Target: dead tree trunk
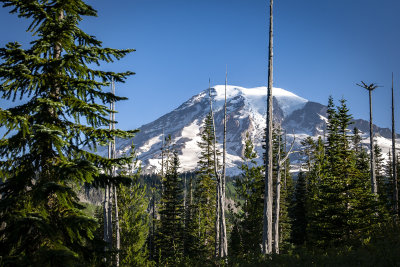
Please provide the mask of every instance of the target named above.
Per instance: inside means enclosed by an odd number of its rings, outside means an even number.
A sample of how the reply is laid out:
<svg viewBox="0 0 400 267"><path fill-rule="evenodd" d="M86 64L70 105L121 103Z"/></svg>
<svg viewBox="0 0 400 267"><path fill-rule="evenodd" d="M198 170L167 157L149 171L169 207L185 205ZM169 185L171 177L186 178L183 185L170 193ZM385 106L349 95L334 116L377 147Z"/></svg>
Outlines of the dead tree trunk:
<svg viewBox="0 0 400 267"><path fill-rule="evenodd" d="M225 92L224 115L224 120L223 153L223 169L222 173L220 189L221 193L220 200L220 239L221 237L220 244L220 258L224 258L228 256L227 240L226 232L225 211L225 201L226 193L225 195L226 187L225 185L226 181L226 131L227 99L226 95L227 79L227 72L226 70L225 88Z"/></svg>
<svg viewBox="0 0 400 267"><path fill-rule="evenodd" d="M220 195L221 197L220 184L221 180L218 171L218 161L216 147L216 142L215 127L213 111L212 104L212 99L211 90L210 79L209 82L209 90L210 108L210 112L212 121L213 131L213 143L214 165L214 171L216 179L216 205L215 209L216 213L215 224L215 256L217 259L220 255Z"/></svg>
<svg viewBox="0 0 400 267"><path fill-rule="evenodd" d="M370 123L369 121L370 127L370 159L371 171L370 175L371 179L371 190L373 194L377 195L377 185L375 169L374 145L373 142L373 133L372 112L372 91L378 87L378 86L372 83L373 84L368 85L361 81L362 85L358 84L357 85L369 91L369 101L370 119Z"/></svg>
<svg viewBox="0 0 400 267"><path fill-rule="evenodd" d="M116 186L114 184L114 192L115 212L115 221L116 241L116 255L115 262L117 267L119 266L119 260L120 240L120 228L119 223L118 202L118 194ZM112 159L116 159L117 155L116 154L116 139L114 135L113 139L112 150ZM113 100L112 105L112 112L113 110L112 116L113 120L112 121L112 129L115 130L115 103ZM115 95L115 83L113 79L112 82L112 94ZM113 172L111 176L116 177L116 168L114 165L112 172Z"/></svg>
<svg viewBox="0 0 400 267"><path fill-rule="evenodd" d="M110 206L110 186L108 183L105 185L104 198L103 209L104 229L104 233L103 237L106 244L105 248L103 249L106 251L109 249L111 249L110 244L111 246L110 237L110 225L109 227L110 219L109 219L111 207ZM110 160L112 151L111 145L111 142L109 142L108 145L108 157ZM112 128L111 121L109 125L109 130L113 129ZM112 119L112 115L110 112L110 122ZM112 109L112 105L110 102L110 110Z"/></svg>
<svg viewBox="0 0 400 267"><path fill-rule="evenodd" d="M113 191L112 182L109 182L105 189L105 203L105 208L104 212L106 217L105 220L104 224L106 229L106 233L104 235L106 239L105 241L107 244L109 250L112 250L112 227L113 229L112 220L112 206L113 208L112 191ZM113 123L112 125L113 117L113 102L111 102L110 105L110 117L109 130L111 131L113 128ZM113 141L108 142L108 158L111 159L113 158ZM111 169L109 174L112 176L113 174L113 170ZM112 81L112 88L113 86L113 79Z"/></svg>
<svg viewBox="0 0 400 267"><path fill-rule="evenodd" d="M115 216L116 234L116 266L118 267L119 265L119 260L120 242L120 232L119 217L118 206L118 202L117 189L115 185L114 186L114 190L115 212Z"/></svg>
<svg viewBox="0 0 400 267"><path fill-rule="evenodd" d="M274 228L274 232L273 249L274 253L279 254L279 231L280 213L280 209L281 177L281 133L279 128L278 133L278 142L277 163L277 175L276 186L276 190L275 197L276 195L275 204L275 209Z"/></svg>
<svg viewBox="0 0 400 267"><path fill-rule="evenodd" d="M284 187L285 191L287 187L287 169L288 169L286 165L286 164L283 165L284 171ZM287 150L286 146L287 142L287 133L285 129L284 134L284 152L285 154Z"/></svg>
<svg viewBox="0 0 400 267"><path fill-rule="evenodd" d="M278 144L277 165L277 174L276 189L275 208L274 229L274 234L273 249L274 253L279 254L279 249L280 233L279 229L280 217L280 206L281 180L281 173L282 165L285 164L286 160L288 159L289 155L293 153L292 150L294 145L295 137L294 138L288 153L285 155L284 159L281 160L281 130L279 127L278 136Z"/></svg>
<svg viewBox="0 0 400 267"><path fill-rule="evenodd" d="M264 199L263 222L263 226L262 249L263 254L270 254L272 251L272 212L273 192L272 188L273 184L272 177L273 170L272 147L272 129L273 113L272 101L273 71L273 0L270 0L270 14L269 37L269 49L268 72L268 83L267 106L266 131L266 137L265 144L266 148L265 161L265 186Z"/></svg>
<svg viewBox="0 0 400 267"><path fill-rule="evenodd" d="M106 243L106 245L104 249L106 252L109 247L109 232L108 234L109 229L108 225L109 219L108 221L109 207L109 187L107 184L105 187L104 194L103 211L104 229L103 228L104 233L103 238Z"/></svg>
<svg viewBox="0 0 400 267"><path fill-rule="evenodd" d="M109 250L112 250L112 240L113 236L112 231L113 226L112 223L112 209L113 205L112 194L112 186L111 183L108 187L108 191L109 199L108 197L109 202L108 207L108 212L107 216L108 222L107 221L108 231L108 242L107 240Z"/></svg>
<svg viewBox="0 0 400 267"><path fill-rule="evenodd" d="M394 97L393 76L393 72L392 75L392 86L391 91L392 95L391 99L392 101L392 155L393 153L392 162L393 187L394 213L394 219L396 223L398 220L398 213L399 209L398 204L399 204L398 193L397 169L396 159L395 154L396 156L396 150L395 145L396 139L395 128L394 107Z"/></svg>
<svg viewBox="0 0 400 267"><path fill-rule="evenodd" d="M163 187L164 171L164 158L165 140L164 129L163 127L162 135L162 139L161 156L161 175L160 179L161 189L161 195L163 194L164 186Z"/></svg>

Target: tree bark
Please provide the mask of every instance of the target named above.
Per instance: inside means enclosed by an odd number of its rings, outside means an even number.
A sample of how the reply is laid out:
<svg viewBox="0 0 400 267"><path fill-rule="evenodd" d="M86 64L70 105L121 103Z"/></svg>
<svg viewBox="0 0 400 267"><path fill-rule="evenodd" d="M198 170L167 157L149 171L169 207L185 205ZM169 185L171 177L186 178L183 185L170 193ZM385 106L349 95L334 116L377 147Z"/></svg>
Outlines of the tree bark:
<svg viewBox="0 0 400 267"><path fill-rule="evenodd" d="M106 187L107 192L108 196L108 202L107 207L108 205L107 212L107 240L106 240L108 247L109 250L112 250L112 199L112 185L109 183ZM111 140L108 145L108 158L112 160L113 154L113 143ZM113 114L111 111L110 115L110 119L109 130L112 130L113 126L112 127ZM110 106L110 110L113 110L113 104L111 101ZM113 170L111 170L109 174L113 175Z"/></svg>
<svg viewBox="0 0 400 267"><path fill-rule="evenodd" d="M117 194L118 194L116 186L115 187L115 183L113 187L114 191L115 212L115 216L116 244L116 256L115 260L116 264L117 267L119 266L119 260L120 240L120 229L119 224L118 205L118 201L117 203L118 198ZM112 145L112 158L115 159L117 158L116 151L116 139L114 135ZM113 110L112 117L112 130L115 130L115 103L113 100L112 105L112 112ZM113 78L112 83L112 94L115 95L115 83ZM112 176L116 178L116 168L117 167L113 166L112 171Z"/></svg>
<svg viewBox="0 0 400 267"><path fill-rule="evenodd" d="M264 203L263 218L263 227L262 250L263 254L270 254L272 251L272 204L273 200L272 179L273 168L272 151L272 133L273 109L272 104L273 68L273 0L270 0L270 14L269 37L269 48L268 71L268 83L267 106L266 131L266 138L265 181Z"/></svg>
<svg viewBox="0 0 400 267"><path fill-rule="evenodd" d="M398 192L397 169L396 158L396 150L395 145L396 139L395 128L394 107L394 98L393 77L393 72L392 75L392 86L391 91L392 95L391 99L392 103L392 151L393 157L392 157L393 185L394 212L394 219L396 223L398 220L398 212L399 210L398 203L399 205Z"/></svg>
<svg viewBox="0 0 400 267"><path fill-rule="evenodd" d="M108 231L109 229L108 224L109 202L109 192L108 185L106 185L105 188L104 195L103 210L104 228L104 233L103 238L104 240L107 244L104 249L105 252L109 246L108 247L109 237Z"/></svg>
<svg viewBox="0 0 400 267"><path fill-rule="evenodd" d="M220 176L218 172L218 161L216 147L216 142L215 125L212 104L212 99L211 90L210 79L209 82L209 90L210 108L210 112L212 121L213 129L213 143L214 165L214 171L216 178L216 205L215 210L216 208L215 229L215 256L217 259L220 255L220 203L221 189L220 191L221 186L220 183L221 181Z"/></svg>
<svg viewBox="0 0 400 267"><path fill-rule="evenodd" d="M119 265L119 260L120 242L120 228L119 221L118 204L117 189L115 185L114 184L114 188L115 214L116 233L116 266L118 267Z"/></svg>
<svg viewBox="0 0 400 267"><path fill-rule="evenodd" d="M295 153L292 151L295 141L295 135L294 137L291 145L288 151L283 159L281 159L281 130L279 127L278 144L277 167L277 175L276 188L275 211L274 230L274 234L273 249L274 253L279 254L280 240L280 233L279 229L280 219L280 215L281 183L281 174L282 164L283 166L290 155L290 154Z"/></svg>
<svg viewBox="0 0 400 267"><path fill-rule="evenodd" d="M356 84L359 86L367 90L368 90L369 96L369 103L370 119L369 123L370 129L370 164L371 170L370 174L371 180L371 192L375 195L377 195L377 185L375 169L375 158L374 151L373 136L373 132L372 111L372 91L378 87L377 85L373 83L369 85L368 85L362 81L361 80L361 84Z"/></svg>
<svg viewBox="0 0 400 267"><path fill-rule="evenodd" d="M112 187L110 184L108 187L108 196L109 194L108 201L109 199L108 209L107 220L108 220L107 224L108 228L108 239L107 241L109 250L112 250L112 236L113 238L112 229L113 228L112 221Z"/></svg>
<svg viewBox="0 0 400 267"><path fill-rule="evenodd" d="M280 200L281 180L281 164L282 164L280 155L281 151L280 146L281 146L280 137L281 139L280 130L279 128L278 139L278 143L277 164L277 171L276 192L275 207L274 234L273 249L274 253L279 254L279 232L280 212Z"/></svg>
<svg viewBox="0 0 400 267"><path fill-rule="evenodd" d="M216 183L216 210L215 229L215 257L217 258L221 255L220 246L220 203L220 186L219 179L217 179Z"/></svg>
<svg viewBox="0 0 400 267"><path fill-rule="evenodd" d="M371 170L371 189L372 193L376 195L377 193L376 173L375 172L375 160L373 138L373 132L372 113L372 90L369 90L369 99L370 119L370 154L371 154L370 158Z"/></svg>
<svg viewBox="0 0 400 267"><path fill-rule="evenodd" d="M228 256L227 238L226 233L225 209L225 199L226 195L225 193L226 189L225 185L226 179L226 129L227 99L226 95L227 79L227 72L226 70L225 89L225 93L224 116L224 126L223 149L223 170L221 179L221 183L220 210L220 235L221 239L220 244L221 249L220 256L222 258L224 258Z"/></svg>

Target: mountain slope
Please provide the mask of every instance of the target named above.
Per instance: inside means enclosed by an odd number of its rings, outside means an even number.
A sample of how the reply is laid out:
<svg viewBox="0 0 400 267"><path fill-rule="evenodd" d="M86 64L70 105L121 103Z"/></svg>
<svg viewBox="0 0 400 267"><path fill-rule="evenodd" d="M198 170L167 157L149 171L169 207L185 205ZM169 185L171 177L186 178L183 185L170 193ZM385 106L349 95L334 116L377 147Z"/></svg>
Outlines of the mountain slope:
<svg viewBox="0 0 400 267"><path fill-rule="evenodd" d="M171 135L172 142L178 151L181 164L181 171L193 171L196 167L200 151L196 143L200 141L199 135L204 118L210 112L208 89L194 96L174 110L152 122L142 126L139 133L132 139L137 150L139 159L142 163L144 173L160 172L161 150L163 136ZM247 88L235 86L227 86L227 173L231 175L239 172L237 167L241 162L241 158L245 136L248 131L260 156L263 152L262 141L264 136L267 93L267 87ZM293 132L296 137L295 147L299 148L301 140L305 137L323 135L326 121L326 106L318 103L309 101L281 88L273 88L273 97L274 121L282 125L283 129L287 130L289 143L293 138ZM218 142L222 144L224 94L225 86L218 85L211 88ZM391 144L386 138L390 138L390 130L374 126L375 133L383 137L378 137L378 142L383 144L384 154ZM117 149L119 154L129 152L132 140L117 140ZM368 132L368 121L358 119L354 121L353 127L357 127L364 133ZM298 159L300 155L293 155L292 159ZM219 147L222 151L222 145L218 144ZM102 148L104 154L106 148ZM364 134L364 138L368 137Z"/></svg>

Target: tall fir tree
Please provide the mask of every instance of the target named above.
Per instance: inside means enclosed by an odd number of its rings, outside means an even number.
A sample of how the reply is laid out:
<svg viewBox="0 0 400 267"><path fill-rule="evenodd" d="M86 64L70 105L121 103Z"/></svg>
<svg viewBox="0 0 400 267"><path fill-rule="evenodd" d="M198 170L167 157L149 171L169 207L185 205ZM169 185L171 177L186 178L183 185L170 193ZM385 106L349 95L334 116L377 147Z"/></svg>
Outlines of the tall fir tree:
<svg viewBox="0 0 400 267"><path fill-rule="evenodd" d="M161 256L162 263L167 264L178 264L183 255L183 227L184 225L183 186L181 178L178 173L179 165L179 160L177 151L173 151L171 156L168 160L168 168L166 171L165 177L163 181L163 191L160 206L160 222L158 246Z"/></svg>
<svg viewBox="0 0 400 267"><path fill-rule="evenodd" d="M201 132L201 140L198 144L201 150L200 158L199 158L196 176L193 185L193 201L191 211L192 220L191 220L193 232L192 233L193 246L188 253L196 258L211 259L215 251L215 218L216 214L215 210L216 204L216 180L214 166L215 166L214 155L214 148L213 144L214 136L212 117L210 112L205 119L203 128Z"/></svg>
<svg viewBox="0 0 400 267"><path fill-rule="evenodd" d="M341 99L339 107L335 108L331 97L328 104L328 134L327 143L325 149L326 164L324 164L320 174L312 185L312 192L310 202L310 210L308 213L308 225L307 227L309 244L324 247L348 244L355 242L360 243L363 238L366 238L382 218L378 203L373 193L368 190L368 175L358 170L356 166L356 159L354 151L350 148L350 139L352 138L348 133L348 127L351 120L345 100Z"/></svg>
<svg viewBox="0 0 400 267"><path fill-rule="evenodd" d="M264 167L257 165L256 159L257 157L252 141L247 132L246 136L244 152L242 165L240 166L241 174L240 178L235 180L235 189L238 200L236 207L238 211L235 215L234 231L231 235L231 240L230 245L233 255L256 255L260 253L260 245L262 241L262 224L259 224L263 217L262 213L264 205L263 199L264 189Z"/></svg>
<svg viewBox="0 0 400 267"><path fill-rule="evenodd" d="M147 210L149 203L145 195L146 193L146 187L140 184L140 179L141 169L132 146L131 152L132 156L136 158L134 162L129 167L129 169L124 170L128 176L132 179L132 184L127 186L125 185L120 185L117 187L118 193L118 209L120 221L121 248L120 259L121 266L146 266L150 265L147 243L147 241L149 230L149 214Z"/></svg>
<svg viewBox="0 0 400 267"><path fill-rule="evenodd" d="M391 200L392 196L393 195L388 192L391 190L391 174L386 172L385 160L382 153L382 150L377 143L374 146L375 172L376 172L377 187L379 200L385 205L390 209Z"/></svg>
<svg viewBox="0 0 400 267"><path fill-rule="evenodd" d="M358 128L354 128L353 130L353 134L352 143L356 159L356 167L361 173L366 174L370 173L370 169L369 156L367 150L363 147L361 143L362 139L359 132Z"/></svg>
<svg viewBox="0 0 400 267"><path fill-rule="evenodd" d="M307 187L307 175L301 170L298 175L297 180L295 187L293 202L293 205L291 209L291 216L293 219L292 229L291 236L291 240L294 245L300 246L305 244L306 240L307 218L307 194L308 196Z"/></svg>
<svg viewBox="0 0 400 267"><path fill-rule="evenodd" d="M79 28L79 22L86 16L96 16L97 12L83 1L36 1L2 0L3 7L11 7L11 13L16 13L20 18L32 19L29 29L35 37L28 49L23 49L19 43L8 43L5 48L0 48L0 57L2 61L0 68L0 91L4 99L14 100L18 97L24 100L23 104L6 109L0 109L0 127L5 127L9 131L0 141L1 174L3 182L0 189L2 197L0 201L0 219L2 223L0 247L1 255L5 265L33 265L70 266L87 265L93 256L94 242L93 232L98 226L97 222L83 213L83 208L71 186L79 187L85 183L100 184L111 183L111 178L103 172L130 162L129 157L110 160L89 151L83 148L95 149L98 144L104 145L115 137L127 138L133 136L134 131L109 130L104 128L110 124L108 103L125 99L103 91L112 78L117 82L122 82L133 72L116 73L93 69L88 66L121 59L134 49L121 50L101 47L102 43Z"/></svg>
<svg viewBox="0 0 400 267"><path fill-rule="evenodd" d="M146 242L148 234L148 215L146 209L148 204L145 197L145 190L139 183L138 179L134 178L134 182L131 186L120 185L118 189L119 196L118 200L121 232L121 252L120 261L122 266L145 266L149 264L148 257L148 251Z"/></svg>

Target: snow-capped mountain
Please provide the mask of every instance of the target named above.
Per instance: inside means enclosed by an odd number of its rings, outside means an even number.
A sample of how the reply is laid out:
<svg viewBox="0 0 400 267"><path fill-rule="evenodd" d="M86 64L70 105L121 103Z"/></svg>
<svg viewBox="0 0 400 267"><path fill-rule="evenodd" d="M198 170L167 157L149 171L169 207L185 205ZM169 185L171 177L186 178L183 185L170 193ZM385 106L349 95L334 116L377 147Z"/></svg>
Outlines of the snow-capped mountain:
<svg viewBox="0 0 400 267"><path fill-rule="evenodd" d="M140 127L140 132L131 140L117 140L117 153L122 154L129 151L133 140L139 160L142 162L143 171L148 173L160 171L162 141L164 136L171 135L172 143L178 151L181 165L181 171L193 171L196 167L200 150L197 144L200 140L200 134L204 119L210 110L209 90L207 89L194 96L177 108L154 121ZM250 134L259 155L263 154L262 139L264 135L266 111L267 87L247 88L235 86L227 86L227 173L231 175L239 172L237 166L240 166L246 132ZM299 147L301 140L308 136L314 136L323 135L326 121L326 106L318 103L312 102L283 89L273 87L273 103L274 121L282 125L288 134L288 143L295 137L295 146ZM225 85L218 85L211 88L217 136L217 141L222 152L223 112ZM384 155L389 151L391 130L373 126L377 135L376 139L383 149ZM361 120L354 120L352 127L357 127L364 133L368 133L369 125L367 121ZM365 143L368 143L368 135L364 134ZM295 155L291 158L298 159L300 155Z"/></svg>

